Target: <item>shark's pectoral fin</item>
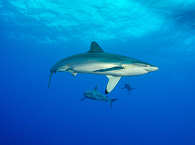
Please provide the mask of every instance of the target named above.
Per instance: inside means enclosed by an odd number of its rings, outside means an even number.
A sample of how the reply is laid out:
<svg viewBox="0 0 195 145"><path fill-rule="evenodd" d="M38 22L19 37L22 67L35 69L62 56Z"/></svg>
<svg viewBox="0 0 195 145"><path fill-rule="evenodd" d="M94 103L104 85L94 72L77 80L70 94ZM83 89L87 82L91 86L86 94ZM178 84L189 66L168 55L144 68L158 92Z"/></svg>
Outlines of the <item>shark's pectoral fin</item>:
<svg viewBox="0 0 195 145"><path fill-rule="evenodd" d="M95 70L94 72L105 72L118 70L125 69L121 66L117 66L113 67L104 69Z"/></svg>
<svg viewBox="0 0 195 145"><path fill-rule="evenodd" d="M107 75L108 79L109 79L106 90L105 91L106 95L107 94L113 90L119 81L121 77L119 76L115 76Z"/></svg>

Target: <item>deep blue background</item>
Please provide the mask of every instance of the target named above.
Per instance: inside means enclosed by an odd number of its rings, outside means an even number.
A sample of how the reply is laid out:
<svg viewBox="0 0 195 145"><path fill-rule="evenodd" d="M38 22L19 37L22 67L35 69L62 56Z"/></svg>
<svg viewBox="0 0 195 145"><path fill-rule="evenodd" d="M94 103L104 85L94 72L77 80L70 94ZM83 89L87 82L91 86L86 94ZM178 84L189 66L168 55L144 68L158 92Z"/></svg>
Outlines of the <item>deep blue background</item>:
<svg viewBox="0 0 195 145"><path fill-rule="evenodd" d="M125 41L114 39L104 39L97 38L97 41L105 51L124 55L140 59L160 67L159 71L154 72L143 76L122 78L117 86L109 96L120 99L112 104L114 108L110 109L107 103L88 100L84 102L79 101L83 96L83 92L94 88L98 84L100 92L103 92L107 82L106 76L102 76L86 74L79 74L75 79L70 73L57 73L53 78L51 88L47 88L49 74L49 70L53 64L60 59L76 53L88 51L90 43L93 39L72 38L64 42L41 43L38 40L27 37L16 39L20 33L26 34L35 32L34 30L15 26L17 25L1 19L0 30L0 74L1 78L0 85L0 145L68 145L171 145L195 145L195 93L194 89L195 75L194 76L195 56L194 22L193 4L189 14L187 10L178 12L172 16L180 15L179 19L171 19L177 21L175 26L165 30L162 34L160 30L138 37L125 37ZM129 93L121 89L125 83L129 83L136 89ZM187 38L193 41L186 45L182 42ZM41 35L46 33L37 27L37 33ZM13 32L14 37L9 37L9 32ZM5 12L7 7L5 6L1 11ZM5 14L0 16L5 19ZM174 35L181 30L178 35ZM29 24L34 22L28 21Z"/></svg>

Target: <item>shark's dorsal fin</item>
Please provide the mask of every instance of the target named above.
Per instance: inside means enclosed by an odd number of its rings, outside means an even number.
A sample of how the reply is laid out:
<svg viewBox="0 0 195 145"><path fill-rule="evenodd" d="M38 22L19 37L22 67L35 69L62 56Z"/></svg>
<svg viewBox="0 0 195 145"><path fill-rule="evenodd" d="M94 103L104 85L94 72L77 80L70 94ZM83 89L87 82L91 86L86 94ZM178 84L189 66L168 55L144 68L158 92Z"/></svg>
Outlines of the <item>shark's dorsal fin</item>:
<svg viewBox="0 0 195 145"><path fill-rule="evenodd" d="M94 41L91 43L90 50L89 49L88 53L103 53L104 52L102 48Z"/></svg>

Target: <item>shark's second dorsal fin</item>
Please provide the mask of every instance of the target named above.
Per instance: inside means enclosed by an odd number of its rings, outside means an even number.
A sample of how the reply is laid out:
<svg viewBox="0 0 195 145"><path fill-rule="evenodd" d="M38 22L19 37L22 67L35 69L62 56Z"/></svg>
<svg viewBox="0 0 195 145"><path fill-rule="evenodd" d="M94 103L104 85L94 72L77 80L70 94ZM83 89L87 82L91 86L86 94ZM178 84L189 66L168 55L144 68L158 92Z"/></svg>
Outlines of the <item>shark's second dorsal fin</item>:
<svg viewBox="0 0 195 145"><path fill-rule="evenodd" d="M88 53L100 53L104 52L102 48L94 41L91 43L90 50L89 49Z"/></svg>

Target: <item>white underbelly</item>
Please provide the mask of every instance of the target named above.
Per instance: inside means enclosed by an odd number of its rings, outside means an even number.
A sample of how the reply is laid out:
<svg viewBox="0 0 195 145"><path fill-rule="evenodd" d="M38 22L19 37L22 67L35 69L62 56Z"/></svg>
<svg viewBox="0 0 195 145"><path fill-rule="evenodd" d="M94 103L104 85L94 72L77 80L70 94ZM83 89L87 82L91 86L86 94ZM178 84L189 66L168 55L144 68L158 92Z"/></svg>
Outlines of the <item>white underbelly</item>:
<svg viewBox="0 0 195 145"><path fill-rule="evenodd" d="M96 63L94 64L82 64L74 66L73 65L73 69L77 72L86 73L98 73L96 72L94 71L101 70L109 68L112 68L117 66L119 66L115 64L103 63Z"/></svg>
<svg viewBox="0 0 195 145"><path fill-rule="evenodd" d="M119 65L118 64L110 63L98 63L92 64L88 63L90 64L82 64L74 66L73 65L73 70L79 73L88 73L99 74L106 75L123 76L132 76L141 75L147 73L145 70L137 69L133 67L129 68L124 67L123 69L113 69L106 71L106 69L114 68L115 67L119 67ZM101 71L102 69L104 71ZM98 71L99 69L100 71Z"/></svg>

